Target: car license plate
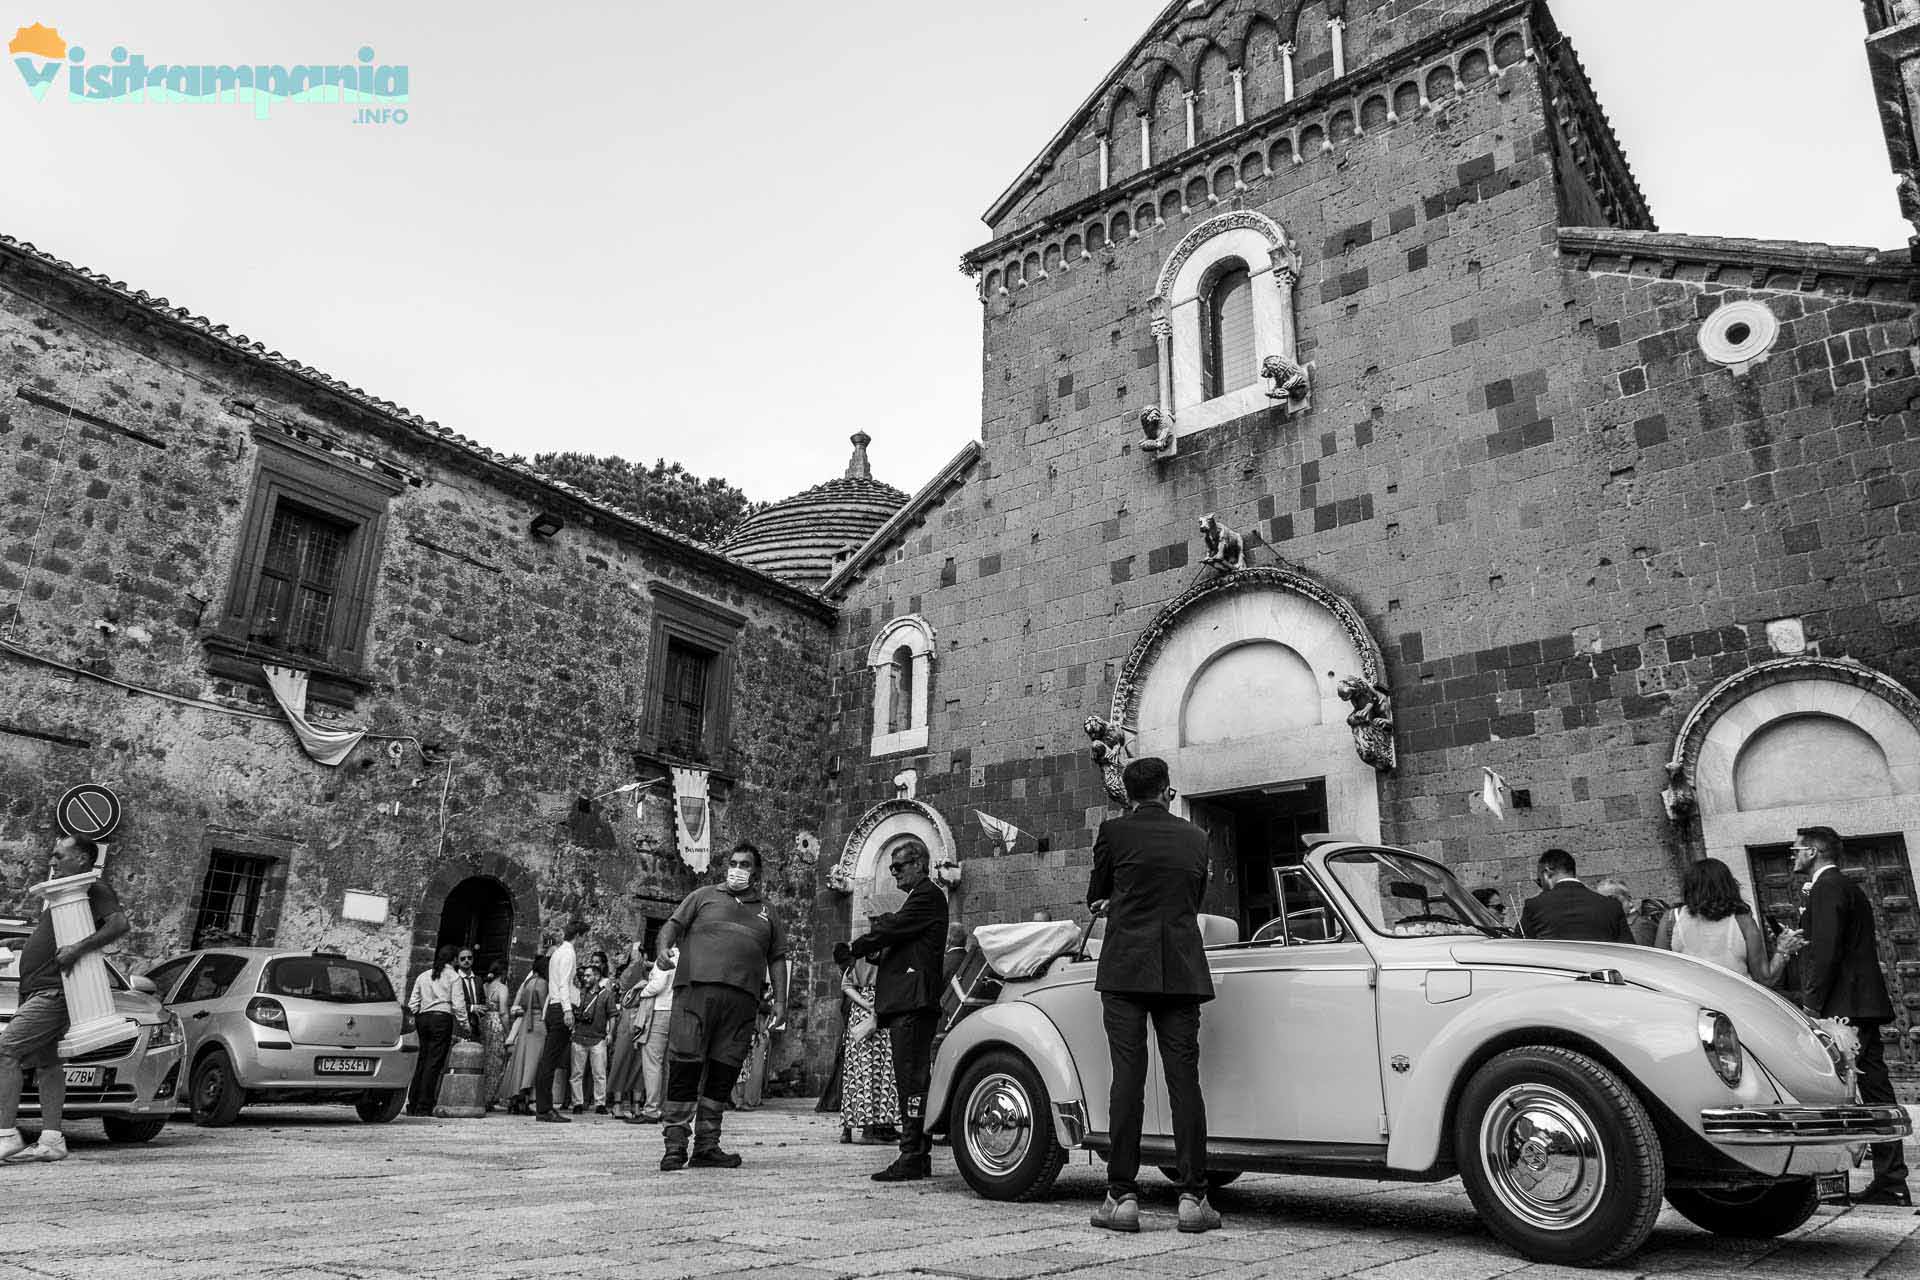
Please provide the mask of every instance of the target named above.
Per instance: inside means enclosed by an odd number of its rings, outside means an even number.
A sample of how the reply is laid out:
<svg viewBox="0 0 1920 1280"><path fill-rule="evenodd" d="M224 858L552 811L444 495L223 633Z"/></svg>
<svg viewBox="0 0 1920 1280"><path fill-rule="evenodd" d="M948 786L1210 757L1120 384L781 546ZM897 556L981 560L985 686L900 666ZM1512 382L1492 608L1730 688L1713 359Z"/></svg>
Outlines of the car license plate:
<svg viewBox="0 0 1920 1280"><path fill-rule="evenodd" d="M1816 1190L1819 1200L1823 1202L1847 1202L1849 1198L1849 1180L1845 1172L1816 1176Z"/></svg>
<svg viewBox="0 0 1920 1280"><path fill-rule="evenodd" d="M318 1057L316 1061L316 1073L321 1074L362 1075L371 1074L375 1071L374 1059L359 1057Z"/></svg>
<svg viewBox="0 0 1920 1280"><path fill-rule="evenodd" d="M101 1085L102 1069L97 1067L66 1067L64 1071L65 1084L69 1087L97 1088Z"/></svg>

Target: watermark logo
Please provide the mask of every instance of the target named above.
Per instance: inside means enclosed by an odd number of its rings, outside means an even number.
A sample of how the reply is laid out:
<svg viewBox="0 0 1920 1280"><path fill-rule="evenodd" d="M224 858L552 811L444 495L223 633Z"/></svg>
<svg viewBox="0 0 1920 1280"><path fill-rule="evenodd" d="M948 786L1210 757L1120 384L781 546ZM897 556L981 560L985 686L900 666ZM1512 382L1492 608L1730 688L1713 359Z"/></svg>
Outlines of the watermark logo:
<svg viewBox="0 0 1920 1280"><path fill-rule="evenodd" d="M6 49L34 101L42 101L64 74L67 101L97 103L238 103L251 105L256 119L267 119L275 103L357 104L354 123L405 124L408 116L409 67L377 63L372 47L360 47L351 61L335 63L230 65L226 64L150 63L142 53L115 46L106 63L89 63L85 49L66 40L57 28L37 22L18 28Z"/></svg>

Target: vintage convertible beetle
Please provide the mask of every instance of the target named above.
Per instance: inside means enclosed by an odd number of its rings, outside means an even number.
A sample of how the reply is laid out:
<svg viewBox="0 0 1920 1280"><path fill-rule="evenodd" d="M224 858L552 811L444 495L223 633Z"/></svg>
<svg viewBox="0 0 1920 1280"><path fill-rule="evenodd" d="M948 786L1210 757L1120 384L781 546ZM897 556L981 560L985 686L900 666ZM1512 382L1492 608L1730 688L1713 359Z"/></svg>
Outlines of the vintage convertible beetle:
<svg viewBox="0 0 1920 1280"><path fill-rule="evenodd" d="M1460 1175L1478 1213L1496 1235L1532 1260L1600 1266L1632 1255L1651 1233L1663 1198L1693 1223L1719 1234L1766 1238L1793 1230L1811 1217L1824 1191L1843 1186L1852 1144L1905 1137L1912 1126L1902 1107L1860 1105L1838 1046L1796 1008L1769 990L1701 961L1636 946L1523 940L1512 936L1437 862L1401 849L1338 841L1313 848L1299 865L1272 868L1278 916L1243 942L1232 920L1202 917L1216 994L1202 1016L1202 1075L1208 1114L1210 1177L1219 1186L1246 1170L1425 1181ZM1109 1064L1095 979L1097 944L1071 938L1033 978L1001 980L977 953L957 980L966 999L946 1020L927 1106L968 1184L989 1199L1026 1200L1046 1194L1071 1148L1107 1150ZM1142 1158L1171 1164L1171 1120L1156 1053L1150 1075Z"/></svg>

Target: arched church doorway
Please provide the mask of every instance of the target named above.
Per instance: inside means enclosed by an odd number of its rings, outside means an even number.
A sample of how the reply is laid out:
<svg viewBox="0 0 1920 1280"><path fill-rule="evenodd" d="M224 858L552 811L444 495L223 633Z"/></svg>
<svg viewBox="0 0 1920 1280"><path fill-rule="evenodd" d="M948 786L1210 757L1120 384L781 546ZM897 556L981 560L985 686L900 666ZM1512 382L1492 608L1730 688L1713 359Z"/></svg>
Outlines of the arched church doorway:
<svg viewBox="0 0 1920 1280"><path fill-rule="evenodd" d="M935 808L917 800L901 798L881 803L865 813L849 835L837 872L852 894L851 931L856 936L866 931L868 916L898 909L904 899L888 871L888 861L895 847L913 838L928 847L931 867L956 860L955 843L949 826Z"/></svg>
<svg viewBox="0 0 1920 1280"><path fill-rule="evenodd" d="M1209 831L1215 866L1204 909L1238 919L1245 938L1278 911L1273 868L1301 860L1308 836L1326 833L1375 842L1381 838L1378 769L1359 755L1339 684L1351 676L1372 688L1384 679L1377 648L1351 604L1302 573L1262 566L1214 578L1191 589L1167 607L1136 643L1116 686L1111 717L1131 730L1130 754L1164 758L1178 794L1174 808Z"/></svg>
<svg viewBox="0 0 1920 1280"><path fill-rule="evenodd" d="M440 912L440 924L435 946L451 945L474 948L476 958L475 973L483 975L492 962L508 963L513 936L514 914L512 894L500 880L476 875L460 881L449 891Z"/></svg>
<svg viewBox="0 0 1920 1280"><path fill-rule="evenodd" d="M1675 786L1668 792L1669 806L1697 808L1704 854L1725 861L1770 929L1798 924L1806 878L1793 874L1789 847L1798 828L1818 825L1834 828L1843 838L1841 869L1863 889L1872 907L1881 965L1895 1008L1895 1021L1882 1029L1888 1066L1903 1099L1920 1100L1920 909L1916 897L1915 857L1920 853L1920 700L1899 683L1858 663L1806 656L1763 662L1731 676L1703 697L1683 723L1668 770ZM1797 990L1805 984L1797 965L1787 982Z"/></svg>

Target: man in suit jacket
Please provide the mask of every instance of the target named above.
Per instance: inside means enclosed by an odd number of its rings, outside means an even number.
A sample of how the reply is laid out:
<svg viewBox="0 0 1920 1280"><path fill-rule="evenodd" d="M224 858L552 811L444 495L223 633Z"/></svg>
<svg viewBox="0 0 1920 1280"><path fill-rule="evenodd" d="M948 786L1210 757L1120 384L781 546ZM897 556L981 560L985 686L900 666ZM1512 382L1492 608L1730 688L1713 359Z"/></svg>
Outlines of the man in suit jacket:
<svg viewBox="0 0 1920 1280"><path fill-rule="evenodd" d="M1556 848L1545 851L1538 860L1536 880L1544 892L1526 901L1522 910L1521 935L1527 938L1634 944L1635 938L1618 899L1593 891L1577 878L1575 861L1569 852Z"/></svg>
<svg viewBox="0 0 1920 1280"><path fill-rule="evenodd" d="M1805 1008L1816 1018L1849 1018L1860 1034L1857 1062L1862 1102L1890 1104L1897 1100L1885 1064L1881 1027L1895 1016L1879 961L1871 906L1864 892L1837 867L1843 844L1831 827L1802 827L1792 848L1794 872L1811 875L1808 903L1801 922L1807 936ZM1902 1143L1895 1141L1874 1145L1875 1176L1856 1203L1911 1205Z"/></svg>
<svg viewBox="0 0 1920 1280"><path fill-rule="evenodd" d="M1093 912L1107 917L1097 972L1112 1067L1108 1193L1092 1224L1122 1232L1139 1230L1138 1175L1147 1058L1146 1027L1151 1019L1160 1046L1172 1116L1180 1188L1179 1229L1191 1233L1219 1227L1221 1218L1208 1202L1205 1111L1199 1080L1199 1006L1214 995L1197 916L1210 871L1208 836L1200 827L1170 814L1171 787L1165 761L1148 756L1128 763L1122 777L1133 808L1127 816L1104 822L1097 833L1087 899Z"/></svg>
<svg viewBox="0 0 1920 1280"><path fill-rule="evenodd" d="M930 1080L931 1052L943 989L943 954L949 923L949 901L929 877L930 853L922 842L907 838L890 849L889 869L897 885L907 896L899 910L870 917L870 930L847 948L852 958L878 956L874 1011L877 1023L889 1036L901 1119L899 1157L871 1178L882 1183L929 1178L931 1142L925 1131L925 1104Z"/></svg>

